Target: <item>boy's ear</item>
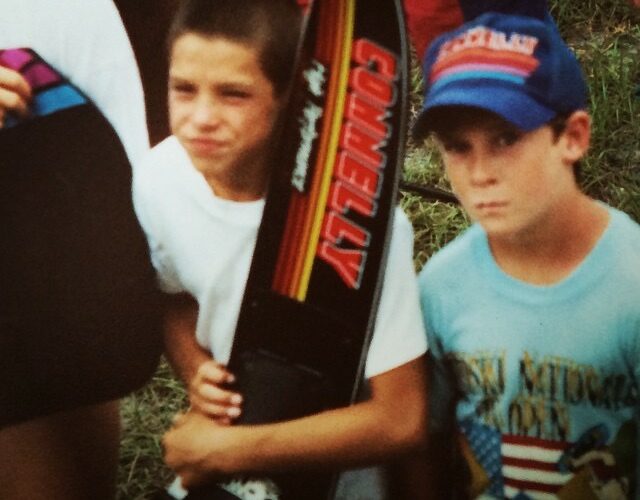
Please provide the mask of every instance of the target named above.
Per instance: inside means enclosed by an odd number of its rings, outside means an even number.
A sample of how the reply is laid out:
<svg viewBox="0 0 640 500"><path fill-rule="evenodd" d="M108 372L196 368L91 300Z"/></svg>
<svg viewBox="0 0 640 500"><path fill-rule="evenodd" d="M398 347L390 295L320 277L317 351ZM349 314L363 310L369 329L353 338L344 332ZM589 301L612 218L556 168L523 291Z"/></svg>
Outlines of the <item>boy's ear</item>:
<svg viewBox="0 0 640 500"><path fill-rule="evenodd" d="M591 120L589 114L585 111L579 110L572 113L567 119L560 139L564 144L563 157L569 164L573 164L585 156L590 144L591 130Z"/></svg>

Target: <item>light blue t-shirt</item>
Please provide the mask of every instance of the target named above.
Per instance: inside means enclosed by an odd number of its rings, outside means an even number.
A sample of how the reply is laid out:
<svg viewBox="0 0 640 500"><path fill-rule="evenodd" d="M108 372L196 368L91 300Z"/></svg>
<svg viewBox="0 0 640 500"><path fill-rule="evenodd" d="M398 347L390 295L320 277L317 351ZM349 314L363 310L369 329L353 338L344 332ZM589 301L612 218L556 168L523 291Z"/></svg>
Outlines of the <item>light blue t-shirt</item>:
<svg viewBox="0 0 640 500"><path fill-rule="evenodd" d="M612 219L600 240L580 266L567 278L552 286L536 286L514 279L502 271L493 259L485 232L476 224L431 259L420 274L422 306L432 351L437 358L451 360L464 397L457 405L458 424L490 481L486 493L497 497L552 498L562 494L569 498L585 498L585 485L610 495L619 490L627 491L634 480L634 465L639 456L636 436L640 402L640 226L623 213L608 207Z"/></svg>

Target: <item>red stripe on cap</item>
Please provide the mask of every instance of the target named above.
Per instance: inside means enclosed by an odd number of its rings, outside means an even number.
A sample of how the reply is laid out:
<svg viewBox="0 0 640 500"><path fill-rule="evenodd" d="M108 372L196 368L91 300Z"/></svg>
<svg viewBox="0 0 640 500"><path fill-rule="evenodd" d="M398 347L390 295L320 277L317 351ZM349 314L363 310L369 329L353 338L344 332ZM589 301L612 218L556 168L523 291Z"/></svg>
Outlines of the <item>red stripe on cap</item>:
<svg viewBox="0 0 640 500"><path fill-rule="evenodd" d="M511 66L520 69L529 73L533 71L539 66L539 62L535 57L507 51L499 51L483 48L476 48L462 51L445 57L434 64L431 72L434 76L438 73L453 66L460 64L477 63L499 64Z"/></svg>

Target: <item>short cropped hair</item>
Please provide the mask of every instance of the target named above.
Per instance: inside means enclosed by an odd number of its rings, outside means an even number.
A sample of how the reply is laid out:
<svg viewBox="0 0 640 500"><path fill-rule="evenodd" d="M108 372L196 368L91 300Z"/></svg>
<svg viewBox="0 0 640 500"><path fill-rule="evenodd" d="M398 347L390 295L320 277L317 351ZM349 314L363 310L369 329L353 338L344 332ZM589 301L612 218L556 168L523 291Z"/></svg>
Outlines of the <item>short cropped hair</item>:
<svg viewBox="0 0 640 500"><path fill-rule="evenodd" d="M295 0L182 0L169 30L168 43L170 51L177 38L185 34L191 33L207 37L222 37L236 42L250 45L258 49L261 69L272 84L276 95L282 95L287 89L292 76L301 25L301 11Z"/></svg>

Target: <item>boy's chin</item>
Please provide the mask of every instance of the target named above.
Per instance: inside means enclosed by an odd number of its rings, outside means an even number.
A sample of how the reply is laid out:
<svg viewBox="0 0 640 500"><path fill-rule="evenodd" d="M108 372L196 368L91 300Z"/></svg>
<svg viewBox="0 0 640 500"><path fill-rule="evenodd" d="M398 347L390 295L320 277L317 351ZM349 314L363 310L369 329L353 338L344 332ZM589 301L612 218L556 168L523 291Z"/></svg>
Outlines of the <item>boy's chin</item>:
<svg viewBox="0 0 640 500"><path fill-rule="evenodd" d="M484 229L489 238L509 239L516 237L523 231L523 229L509 221L504 219L499 220L493 219L488 220L486 219L480 219L475 221Z"/></svg>

